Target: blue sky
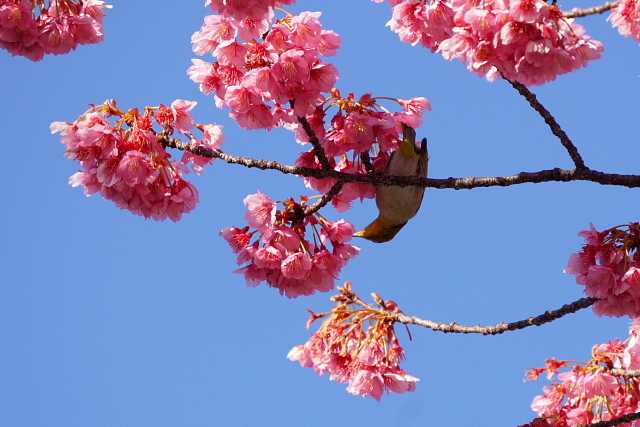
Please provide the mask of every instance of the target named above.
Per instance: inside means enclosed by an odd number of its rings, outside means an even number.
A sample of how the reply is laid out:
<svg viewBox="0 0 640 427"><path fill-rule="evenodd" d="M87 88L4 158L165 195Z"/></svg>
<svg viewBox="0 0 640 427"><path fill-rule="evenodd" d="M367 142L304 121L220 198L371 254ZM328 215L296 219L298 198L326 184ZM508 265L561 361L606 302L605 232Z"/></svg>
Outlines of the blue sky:
<svg viewBox="0 0 640 427"><path fill-rule="evenodd" d="M292 164L301 148L288 130L244 131L185 75L193 57L189 40L208 12L201 2L115 1L105 20L106 42L36 63L0 52L3 76L0 88L1 178L4 185L0 241L0 426L267 426L296 425L515 426L532 420L531 402L545 382L523 383L525 369L542 365L545 358L588 360L592 345L627 336L628 319L596 318L589 309L547 325L493 337L444 334L412 326L412 342L402 327L397 330L408 357L402 367L421 379L416 393L383 397L382 403L348 394L344 386L286 359L289 349L308 340L307 307L317 312L330 310L329 293L289 301L268 287L248 288L242 276L234 273L235 257L217 233L227 226L245 226L243 198L259 190L278 200L309 193L300 179L271 171L262 172L216 161L201 177L190 176L202 195L199 207L178 223L144 220L95 195L89 198L66 182L79 167L63 156L63 145L48 131L51 121L72 121L91 104L115 97L123 109L170 103L178 98L198 101L196 122L224 124L226 152ZM572 276L561 273L570 255L583 245L577 234L592 222L600 229L638 220L638 191L580 181L455 191L427 189L421 211L392 242L378 245L360 239L361 253L343 270L340 281L350 280L363 298L374 292L397 302L405 313L436 321L486 325L519 320L579 299L584 295ZM390 17L389 5L364 1L298 1L288 11L322 11L323 27L340 33L344 41L338 56L329 58L341 71L340 91L404 98L427 96L433 105L417 135L430 138L430 177L498 176L572 165L570 158L540 118L506 82L489 83L468 72L459 62L449 62L425 49L404 44L384 25ZM593 37L605 43L605 55L585 69L533 90L576 143L588 166L606 172L638 174L638 102L640 91L638 44L617 34L601 15L580 20ZM323 214L333 220L343 217L363 228L376 216L375 203L368 201L341 215L327 207Z"/></svg>

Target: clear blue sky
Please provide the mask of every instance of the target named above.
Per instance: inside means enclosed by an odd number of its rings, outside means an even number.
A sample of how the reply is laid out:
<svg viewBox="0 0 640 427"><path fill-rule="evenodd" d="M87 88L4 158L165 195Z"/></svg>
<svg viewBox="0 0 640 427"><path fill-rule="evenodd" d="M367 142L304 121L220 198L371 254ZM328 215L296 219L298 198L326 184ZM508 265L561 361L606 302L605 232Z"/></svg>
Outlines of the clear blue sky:
<svg viewBox="0 0 640 427"><path fill-rule="evenodd" d="M545 383L522 383L525 370L542 365L545 358L588 360L592 345L627 336L628 319L596 318L589 309L547 325L494 337L451 335L411 327L413 342L398 328L408 358L402 367L421 379L416 393L384 397L381 403L348 394L344 386L286 359L287 351L308 339L306 309L330 310L329 293L289 301L268 287L248 288L235 270L235 257L217 233L226 226L245 226L243 198L259 189L277 200L308 193L301 180L272 171L262 172L217 162L200 177L191 176L201 192L201 205L178 223L156 223L117 209L111 202L66 185L79 166L62 156L63 146L49 131L51 121L72 121L91 104L115 97L123 109L170 103L177 98L197 100L196 121L225 125L228 153L293 163L300 148L288 131L242 131L185 75L192 57L190 38L208 12L200 2L115 1L105 20L106 42L36 63L1 52L0 124L3 153L0 174L3 184L0 265L0 426L319 426L517 426L534 418L529 404ZM524 319L583 297L573 277L562 273L568 259L583 244L577 233L593 221L599 229L638 220L638 191L573 181L465 191L428 189L420 212L392 242L379 245L361 240L362 253L342 271L341 281L350 280L363 298L374 292L397 302L405 313L437 321L485 325ZM340 91L406 98L425 95L434 105L417 134L430 138L431 178L508 175L557 167L571 169L570 158L539 117L513 89L503 82L490 83L422 48L402 44L385 25L390 17L389 5L363 1L299 1L289 11L323 11L323 27L340 33L345 41L337 57L330 59L341 71ZM604 20L606 15L581 20L593 37L605 43L604 58L535 91L576 143L590 168L608 172L639 173L638 122L640 91L638 43L621 37ZM334 220L343 217L363 228L375 217L375 203L369 201L341 215L328 208L324 214Z"/></svg>

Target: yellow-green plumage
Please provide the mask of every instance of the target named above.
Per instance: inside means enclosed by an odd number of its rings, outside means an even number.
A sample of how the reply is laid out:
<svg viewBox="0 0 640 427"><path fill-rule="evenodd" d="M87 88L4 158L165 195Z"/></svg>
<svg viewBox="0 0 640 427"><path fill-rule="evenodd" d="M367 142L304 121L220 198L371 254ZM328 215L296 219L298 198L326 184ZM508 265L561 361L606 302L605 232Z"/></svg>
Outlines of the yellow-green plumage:
<svg viewBox="0 0 640 427"><path fill-rule="evenodd" d="M377 189L376 203L379 211L378 217L363 230L354 235L379 243L390 241L419 210L424 194L424 188L410 186L404 187L379 185ZM423 139L420 147L416 147L415 140L416 134L413 128L402 124L403 130L403 141L400 147L392 153L382 174L393 176L418 176L427 177L429 159L428 155L426 138Z"/></svg>

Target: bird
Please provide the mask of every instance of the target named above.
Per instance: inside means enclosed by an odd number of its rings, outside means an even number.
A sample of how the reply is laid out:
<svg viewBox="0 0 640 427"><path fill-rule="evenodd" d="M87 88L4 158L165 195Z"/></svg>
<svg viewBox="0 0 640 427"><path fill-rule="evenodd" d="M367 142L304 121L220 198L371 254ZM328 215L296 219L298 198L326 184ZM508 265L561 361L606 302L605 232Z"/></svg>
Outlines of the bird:
<svg viewBox="0 0 640 427"><path fill-rule="evenodd" d="M354 236L361 237L377 243L383 243L392 240L408 221L416 215L421 205L424 194L425 188L410 186L405 187L377 185L376 204L379 211L378 217L362 231L356 232ZM403 137L402 145L391 154L382 175L395 176L408 176L427 177L429 158L427 147L427 139L423 138L419 148L415 142L416 134L415 129L402 123Z"/></svg>

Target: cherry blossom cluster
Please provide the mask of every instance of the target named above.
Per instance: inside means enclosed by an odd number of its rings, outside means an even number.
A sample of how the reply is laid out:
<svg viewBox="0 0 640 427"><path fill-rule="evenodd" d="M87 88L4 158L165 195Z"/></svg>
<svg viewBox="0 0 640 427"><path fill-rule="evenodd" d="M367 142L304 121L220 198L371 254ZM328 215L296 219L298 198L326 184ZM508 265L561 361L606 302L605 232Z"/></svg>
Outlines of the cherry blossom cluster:
<svg viewBox="0 0 640 427"><path fill-rule="evenodd" d="M589 296L601 299L593 305L595 314L619 317L627 315L631 317L640 317L640 254L638 250L640 246L640 223L631 223L624 226L615 227L599 233L591 223L590 230L584 230L579 233L587 242L580 252L571 255L568 265L563 272L577 275L576 282L581 285L585 286L584 292Z"/></svg>
<svg viewBox="0 0 640 427"><path fill-rule="evenodd" d="M221 14L207 16L201 29L192 36L193 51L200 56L211 52L219 60L213 64L196 58L187 72L204 93L214 93L217 105L231 108L231 116L245 129L270 129L286 124L297 123L296 116L305 116L314 112L316 105L324 99L320 93L330 91L340 74L334 65L322 62L320 56L334 56L341 42L341 37L332 31L323 30L319 19L321 12L303 12L299 15L286 14L286 18L275 20L272 5L281 5L286 2L219 2L210 2L213 9Z"/></svg>
<svg viewBox="0 0 640 427"><path fill-rule="evenodd" d="M315 135L320 141L324 152L329 158L330 165L337 171L353 174L368 174L367 164L359 159L352 160L361 154L377 153L370 161L370 168L375 171L383 171L391 152L400 146L401 122L415 128L422 124L424 110L431 110L430 102L425 98L419 97L408 100L385 98L396 102L402 106L402 111L393 113L378 104L379 99L367 93L357 100L352 92L344 98L338 89L333 89L327 99L307 119ZM374 198L376 194L375 185L351 182L345 184L339 194L332 199L332 204L340 213L349 209L352 201L357 199ZM336 183L336 179L328 178L323 179L305 178L305 184L310 188L325 194ZM322 168L314 148L301 155L295 165L313 168ZM298 123L287 127L295 131L298 142L306 145L310 140L302 125ZM325 129L325 117L327 108L338 107L337 113L330 119L329 131Z"/></svg>
<svg viewBox="0 0 640 427"><path fill-rule="evenodd" d="M78 45L102 43L104 37L102 25L105 14L103 9L113 7L100 0L50 0L47 8L45 0L0 0L0 47L8 51L14 56L23 56L33 61L39 61L47 54L62 55L76 49Z"/></svg>
<svg viewBox="0 0 640 427"><path fill-rule="evenodd" d="M319 329L306 344L294 347L287 356L291 361L297 361L304 367L311 367L319 376L329 372L330 380L348 384L347 391L355 395L370 396L380 402L384 391L400 393L415 391L418 379L402 369L399 364L404 358L404 352L394 331L394 321L388 312L400 312L393 301L382 302L381 298L374 294L374 298L382 305L383 310L367 309L359 309L352 305L353 298L358 296L351 292L351 283L346 281L345 288L339 287L341 294L335 296L331 299L339 303L329 313L317 314L312 312L308 327L317 320L326 317Z"/></svg>
<svg viewBox="0 0 640 427"><path fill-rule="evenodd" d="M637 319L631 328L631 336L625 343L618 340L604 344L594 346L591 360L585 363L551 359L547 360L545 368L534 368L527 372L527 380L537 380L541 373L546 373L549 381L553 381L555 374L560 382L555 382L543 388L544 394L533 398L532 409L538 413L539 417L531 423L520 427L580 426L609 420L640 411L640 382L637 377L626 378L612 375L611 369L621 369L630 370L640 368L640 328ZM622 424L624 426L638 426L637 422ZM561 369L566 370L559 374Z"/></svg>
<svg viewBox="0 0 640 427"><path fill-rule="evenodd" d="M393 8L393 16L387 25L398 34L403 42L423 45L432 51L441 53L447 60L460 59L470 71L493 81L503 73L506 78L518 81L528 86L539 85L555 80L557 76L571 72L587 65L589 61L600 58L604 49L601 42L590 39L581 25L563 17L562 11L554 3L550 5L542 0L494 0L479 2L463 0L389 0Z"/></svg>
<svg viewBox="0 0 640 427"><path fill-rule="evenodd" d="M192 38L195 53L202 55L211 52L219 61L212 64L195 58L188 73L204 93L214 93L219 107L228 107L239 125L248 129L284 127L295 132L299 144L308 144L313 137L319 140L331 167L340 172L360 174L383 169L388 158L388 154L400 145L401 121L414 128L421 125L423 118L422 111L432 109L426 97L407 100L394 99L403 107L401 112L391 113L378 104L379 99L368 94L356 99L353 93L344 98L333 86L338 77L338 71L333 65L324 63L319 57L335 55L341 41L340 37L332 31L323 30L319 21L320 13L304 12L274 21L273 7L284 3L262 1L243 3L221 1L208 3L219 15L207 15L204 25ZM376 189L372 184L346 183L331 203L340 213L349 209L353 200L375 197ZM337 181L332 179L305 178L306 186L325 194ZM317 151L313 148L298 159L297 165L313 168L322 168ZM372 150L377 154L368 164L356 158L361 154L368 154ZM335 106L339 109L327 125L325 119L328 109ZM309 133L300 121L306 119L314 133Z"/></svg>
<svg viewBox="0 0 640 427"><path fill-rule="evenodd" d="M619 4L613 9L612 13L607 20L611 22L613 27L618 29L620 34L626 37L633 37L635 41L640 42L640 1L636 0L621 0Z"/></svg>
<svg viewBox="0 0 640 427"><path fill-rule="evenodd" d="M213 11L222 15L232 17L242 23L247 27L257 26L260 21L270 16L272 9L294 4L296 0L252 0L248 1L226 0L205 0L205 6L210 6Z"/></svg>
<svg viewBox="0 0 640 427"><path fill-rule="evenodd" d="M307 215L305 206L309 199L304 196L300 203L292 199L282 202L284 208L278 211L276 202L263 193L259 192L245 197L244 203L247 208L246 219L249 225L243 228L229 227L221 231L220 235L230 244L232 251L238 255L238 264L247 264L234 272L244 274L248 286L256 286L263 282L277 289L289 298L314 294L316 291L327 292L333 289L337 278L342 268L359 253L360 248L347 243L356 231L354 225L342 219L335 222L330 222L317 213ZM307 238L307 226L311 227L312 241Z"/></svg>
<svg viewBox="0 0 640 427"><path fill-rule="evenodd" d="M162 139L167 138L176 131L186 135L196 145L218 149L224 139L220 125L197 125L189 112L197 103L178 99L170 106L146 107L142 115L136 108L125 112L121 111L114 100L108 100L103 104L92 108L73 122L54 122L51 126L52 133L61 132L61 141L67 148L65 156L80 163L83 168L69 179L69 183L74 187L82 185L87 196L100 192L103 197L116 203L118 207L148 218L177 221L185 214L194 209L199 200L198 190L181 176L189 171L187 166L190 162L194 171L199 174L211 160L185 152L180 161L173 161L162 144ZM203 138L199 140L191 133L194 127L203 133ZM112 125L109 118L117 117L116 123ZM153 126L159 126L162 131L156 132Z"/></svg>

